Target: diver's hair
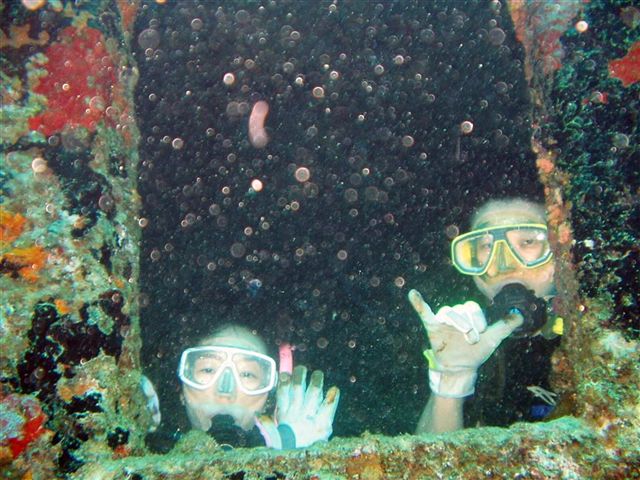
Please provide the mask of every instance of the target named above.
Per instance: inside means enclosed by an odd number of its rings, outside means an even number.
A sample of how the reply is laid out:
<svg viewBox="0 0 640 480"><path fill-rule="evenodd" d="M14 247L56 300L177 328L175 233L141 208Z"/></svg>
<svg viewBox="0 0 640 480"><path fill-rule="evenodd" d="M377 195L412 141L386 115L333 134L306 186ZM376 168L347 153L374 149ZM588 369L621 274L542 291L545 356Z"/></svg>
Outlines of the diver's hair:
<svg viewBox="0 0 640 480"><path fill-rule="evenodd" d="M220 337L226 335L250 338L257 352L265 354L268 354L268 348L264 340L254 331L242 325L231 323L226 323L221 325L205 336L200 338L196 346L204 346L210 343L210 340L216 337Z"/></svg>
<svg viewBox="0 0 640 480"><path fill-rule="evenodd" d="M543 204L525 199L516 197L512 198L492 199L481 205L474 213L472 217L471 224L472 228L476 226L479 219L483 217L488 211L495 209L521 208L532 211L538 216L540 217L541 222L546 223L546 212Z"/></svg>

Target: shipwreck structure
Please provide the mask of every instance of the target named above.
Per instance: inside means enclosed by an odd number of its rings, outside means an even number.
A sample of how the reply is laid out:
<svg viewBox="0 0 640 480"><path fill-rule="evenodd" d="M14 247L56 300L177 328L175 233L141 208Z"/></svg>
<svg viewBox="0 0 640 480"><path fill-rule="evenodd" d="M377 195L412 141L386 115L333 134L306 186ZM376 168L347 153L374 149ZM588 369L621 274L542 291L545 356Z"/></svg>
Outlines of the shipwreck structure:
<svg viewBox="0 0 640 480"><path fill-rule="evenodd" d="M131 54L132 32L139 0L81 2L25 1L3 2L0 44L3 59L0 182L0 467L4 478L160 479L165 478L360 478L640 478L640 329L638 300L640 263L640 133L637 122L640 111L640 9L623 0L508 1L512 26L525 51L524 71L531 90L532 147L545 197L557 268L558 297L565 328L561 347L554 356L553 384L563 399L555 419L543 423L515 425L507 429L479 428L444 435L424 436L337 438L312 448L283 452L265 449L222 451L212 439L192 432L167 455L151 455L143 442L151 421L140 386L139 243L145 220L139 216L140 201L137 191L139 134L132 95L139 75Z"/></svg>

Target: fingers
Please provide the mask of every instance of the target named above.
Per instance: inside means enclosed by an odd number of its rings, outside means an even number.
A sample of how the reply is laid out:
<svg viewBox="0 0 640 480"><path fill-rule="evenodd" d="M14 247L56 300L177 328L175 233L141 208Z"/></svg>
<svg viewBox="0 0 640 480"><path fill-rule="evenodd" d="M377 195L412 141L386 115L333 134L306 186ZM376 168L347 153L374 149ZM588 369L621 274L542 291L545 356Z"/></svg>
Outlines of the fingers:
<svg viewBox="0 0 640 480"><path fill-rule="evenodd" d="M306 383L307 369L304 365L299 365L294 368L292 377L291 390L290 394L291 402L289 406L290 409L295 412L302 412L306 389Z"/></svg>
<svg viewBox="0 0 640 480"><path fill-rule="evenodd" d="M429 306L423 299L423 298L417 290L413 289L408 292L408 298L415 311L417 312L421 319L425 328L427 328L427 324L432 321L435 317L432 310Z"/></svg>
<svg viewBox="0 0 640 480"><path fill-rule="evenodd" d="M322 400L324 375L322 371L317 370L312 373L309 385L305 394L303 415L308 416L315 416Z"/></svg>
<svg viewBox="0 0 640 480"><path fill-rule="evenodd" d="M463 304L463 306L466 312L469 316L473 326L480 334L486 330L487 326L486 318L479 304L472 301L468 301Z"/></svg>
<svg viewBox="0 0 640 480"><path fill-rule="evenodd" d="M486 330L486 320L484 314L478 304L474 302L469 301L464 304L452 307L446 306L441 308L436 315L434 323L444 324L452 327L463 334L466 341L470 344L478 343L480 339L480 334Z"/></svg>
<svg viewBox="0 0 640 480"><path fill-rule="evenodd" d="M290 374L286 373L281 373L279 376L279 381L276 396L276 410L279 415L284 414L288 411L290 404L291 376Z"/></svg>
<svg viewBox="0 0 640 480"><path fill-rule="evenodd" d="M524 321L523 315L517 314L510 314L502 320L496 322L489 326L484 334L489 342L496 347L516 329L522 325Z"/></svg>
<svg viewBox="0 0 640 480"><path fill-rule="evenodd" d="M318 410L317 421L319 425L324 425L331 433L333 422L339 401L340 397L340 390L334 386L328 390L324 400Z"/></svg>

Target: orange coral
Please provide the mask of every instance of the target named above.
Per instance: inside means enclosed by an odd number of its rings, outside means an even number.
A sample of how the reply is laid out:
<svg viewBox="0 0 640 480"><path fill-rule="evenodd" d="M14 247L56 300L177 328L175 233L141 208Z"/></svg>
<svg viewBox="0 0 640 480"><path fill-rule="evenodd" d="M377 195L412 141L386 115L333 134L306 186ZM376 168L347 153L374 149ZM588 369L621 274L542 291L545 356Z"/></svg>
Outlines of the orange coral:
<svg viewBox="0 0 640 480"><path fill-rule="evenodd" d="M31 38L29 34L32 27L28 24L20 26L16 25L9 25L9 37L4 32L0 31L0 48L20 48L26 45L32 45L41 46L46 44L50 38L48 33L43 31L39 33L38 39Z"/></svg>
<svg viewBox="0 0 640 480"><path fill-rule="evenodd" d="M56 309L61 315L65 315L71 312L71 308L65 300L59 299L55 299L54 302Z"/></svg>
<svg viewBox="0 0 640 480"><path fill-rule="evenodd" d="M554 164L552 160L548 158L542 156L537 159L537 165L539 169L540 170L544 173L548 174L552 172L554 168Z"/></svg>
<svg viewBox="0 0 640 480"><path fill-rule="evenodd" d="M74 396L77 397L81 397L92 391L96 391L100 388L95 378L88 380L80 380L72 383L68 382L60 382L57 387L57 393L62 400L66 402L71 402Z"/></svg>
<svg viewBox="0 0 640 480"><path fill-rule="evenodd" d="M28 281L33 282L39 278L37 272L43 268L47 258L47 253L42 247L38 246L23 248L16 248L0 257L0 265L3 271L10 271L17 272L19 276Z"/></svg>
<svg viewBox="0 0 640 480"><path fill-rule="evenodd" d="M117 4L121 15L123 28L126 31L130 31L135 21L137 10L140 4L139 0L118 0Z"/></svg>
<svg viewBox="0 0 640 480"><path fill-rule="evenodd" d="M23 230L27 219L18 213L13 214L1 208L0 209L0 242L11 242L18 238Z"/></svg>

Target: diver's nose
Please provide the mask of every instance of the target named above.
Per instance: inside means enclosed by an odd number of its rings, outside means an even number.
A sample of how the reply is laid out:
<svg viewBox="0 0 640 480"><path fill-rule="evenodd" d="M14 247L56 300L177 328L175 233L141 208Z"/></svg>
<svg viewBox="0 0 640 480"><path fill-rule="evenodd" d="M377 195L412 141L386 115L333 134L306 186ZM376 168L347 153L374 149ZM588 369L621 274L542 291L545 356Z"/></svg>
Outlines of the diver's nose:
<svg viewBox="0 0 640 480"><path fill-rule="evenodd" d="M500 242L496 247L495 256L492 263L489 268L490 274L493 275L510 272L517 268L517 260L506 244L504 242Z"/></svg>
<svg viewBox="0 0 640 480"><path fill-rule="evenodd" d="M217 393L221 395L231 395L235 390L235 382L234 377L230 369L226 368L219 379L217 383Z"/></svg>

